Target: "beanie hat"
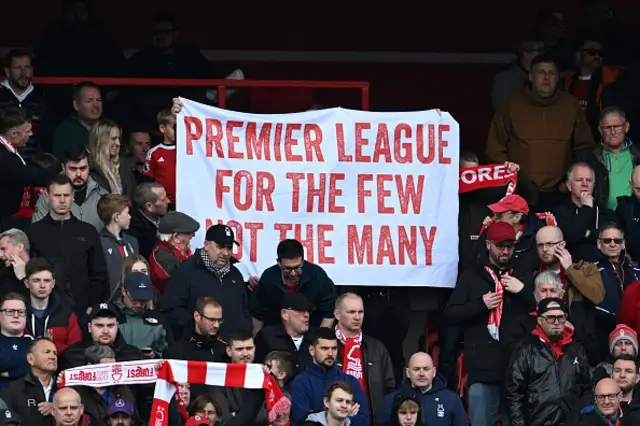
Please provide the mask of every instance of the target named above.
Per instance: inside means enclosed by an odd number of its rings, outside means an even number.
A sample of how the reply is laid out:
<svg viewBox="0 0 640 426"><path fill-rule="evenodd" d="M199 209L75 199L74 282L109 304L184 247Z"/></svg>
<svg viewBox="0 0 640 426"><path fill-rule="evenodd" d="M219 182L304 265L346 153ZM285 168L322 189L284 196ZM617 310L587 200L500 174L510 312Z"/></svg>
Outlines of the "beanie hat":
<svg viewBox="0 0 640 426"><path fill-rule="evenodd" d="M619 324L609 335L609 352L613 354L614 347L619 340L625 340L629 341L634 348L635 353L637 356L639 346L637 333L633 329L628 326L623 324Z"/></svg>

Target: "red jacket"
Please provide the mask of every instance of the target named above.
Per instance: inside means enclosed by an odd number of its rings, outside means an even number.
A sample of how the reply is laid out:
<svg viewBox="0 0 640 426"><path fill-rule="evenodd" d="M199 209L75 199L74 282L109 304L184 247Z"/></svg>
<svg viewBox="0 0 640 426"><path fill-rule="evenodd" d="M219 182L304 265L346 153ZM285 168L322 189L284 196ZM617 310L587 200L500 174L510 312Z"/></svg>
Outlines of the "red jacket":
<svg viewBox="0 0 640 426"><path fill-rule="evenodd" d="M618 323L627 325L633 329L638 333L640 333L640 281L636 281L627 287L624 292L620 306L618 316Z"/></svg>
<svg viewBox="0 0 640 426"><path fill-rule="evenodd" d="M49 305L42 316L38 318L29 305L26 328L29 334L34 337L49 336L53 341L59 354L68 347L82 340L82 334L76 314L73 311L70 304L54 290L50 297Z"/></svg>
<svg viewBox="0 0 640 426"><path fill-rule="evenodd" d="M154 247L149 258L150 274L154 289L156 293L162 296L175 269L192 255L192 251L190 249L185 252L179 250L167 242L162 241L158 241Z"/></svg>

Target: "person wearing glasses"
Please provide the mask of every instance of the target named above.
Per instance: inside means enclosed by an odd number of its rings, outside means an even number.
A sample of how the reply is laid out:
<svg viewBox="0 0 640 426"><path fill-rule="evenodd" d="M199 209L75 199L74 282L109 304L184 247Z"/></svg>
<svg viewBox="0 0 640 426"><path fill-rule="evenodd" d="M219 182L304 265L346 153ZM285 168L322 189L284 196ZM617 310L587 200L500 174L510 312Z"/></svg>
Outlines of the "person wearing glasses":
<svg viewBox="0 0 640 426"><path fill-rule="evenodd" d="M530 426L565 425L573 410L577 409L580 399L591 391L591 370L583 346L573 340L573 329L567 326L567 317L568 311L564 302L558 298L546 298L539 302L537 310L537 324L533 332L515 349L507 368L505 384L507 407L512 426Z"/></svg>
<svg viewBox="0 0 640 426"><path fill-rule="evenodd" d="M593 395L593 404L580 411L580 419L577 426L595 426L603 424L621 426L628 426L640 424L640 410L636 407L632 410L626 410L623 416L623 410L621 406L622 391L614 379L608 378L604 378L597 383Z"/></svg>
<svg viewBox="0 0 640 426"><path fill-rule="evenodd" d="M630 128L630 123L627 119L625 111L616 106L609 106L601 110L598 129L601 136L601 143L592 147L586 148L576 153L576 161L585 162L591 166L595 173L595 184L594 193L595 203L600 206L606 206L612 210L616 210L618 197L633 195L630 183L634 167L640 165L640 151L627 136Z"/></svg>
<svg viewBox="0 0 640 426"><path fill-rule="evenodd" d="M26 375L29 370L29 365L26 357L34 337L25 334L27 308L25 299L21 294L15 293L8 293L1 298L0 305L0 389L6 387L10 382Z"/></svg>

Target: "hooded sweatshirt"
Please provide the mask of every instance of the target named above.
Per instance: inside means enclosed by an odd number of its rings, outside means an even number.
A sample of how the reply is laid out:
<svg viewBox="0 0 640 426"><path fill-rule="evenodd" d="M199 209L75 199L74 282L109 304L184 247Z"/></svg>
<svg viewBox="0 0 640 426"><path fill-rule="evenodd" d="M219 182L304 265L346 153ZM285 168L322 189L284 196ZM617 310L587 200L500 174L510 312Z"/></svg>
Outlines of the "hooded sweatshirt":
<svg viewBox="0 0 640 426"><path fill-rule="evenodd" d="M308 415L306 419L306 421L316 422L321 424L324 426L328 426L327 416L327 412L326 411L322 411L322 412L313 413ZM350 418L346 418L344 426L351 426L351 422Z"/></svg>
<svg viewBox="0 0 640 426"><path fill-rule="evenodd" d="M6 387L10 382L26 375L29 370L29 365L26 357L33 338L27 335L19 337L10 337L0 333L0 372L7 373L9 377L4 377L0 378L0 389Z"/></svg>
<svg viewBox="0 0 640 426"><path fill-rule="evenodd" d="M126 342L138 348L151 348L159 359L163 354L168 347L167 338L167 331L155 312L146 310L137 312L125 305L120 298L114 304L119 308L123 314L124 318L119 324L119 332Z"/></svg>

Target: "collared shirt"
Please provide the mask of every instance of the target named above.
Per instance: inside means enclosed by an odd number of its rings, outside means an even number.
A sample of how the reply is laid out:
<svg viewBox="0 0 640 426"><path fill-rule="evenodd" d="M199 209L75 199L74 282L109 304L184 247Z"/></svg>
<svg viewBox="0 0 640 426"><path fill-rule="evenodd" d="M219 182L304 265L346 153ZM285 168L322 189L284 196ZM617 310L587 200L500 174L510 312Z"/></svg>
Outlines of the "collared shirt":
<svg viewBox="0 0 640 426"><path fill-rule="evenodd" d="M603 151L606 166L609 172L609 191L608 208L615 211L617 204L617 198L621 196L628 196L632 194L630 182L633 171L633 166L630 149L630 143L627 142L625 147L619 151L617 155L606 148Z"/></svg>
<svg viewBox="0 0 640 426"><path fill-rule="evenodd" d="M45 401L48 402L50 401L50 397L54 381L54 380L53 376L49 381L49 385L47 386L39 379L43 389L45 397Z"/></svg>

